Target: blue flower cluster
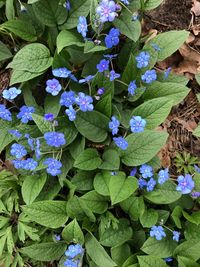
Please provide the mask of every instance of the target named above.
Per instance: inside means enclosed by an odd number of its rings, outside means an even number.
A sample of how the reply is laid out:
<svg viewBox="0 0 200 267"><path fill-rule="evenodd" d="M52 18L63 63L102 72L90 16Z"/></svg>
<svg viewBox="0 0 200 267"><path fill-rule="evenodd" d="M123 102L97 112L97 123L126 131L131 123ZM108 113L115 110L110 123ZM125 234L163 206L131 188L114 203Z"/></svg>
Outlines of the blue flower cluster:
<svg viewBox="0 0 200 267"><path fill-rule="evenodd" d="M100 21L103 23L108 21L111 22L114 20L117 15L116 10L117 12L117 6L114 1L110 0L102 0L98 7L96 8L96 12L99 16Z"/></svg>
<svg viewBox="0 0 200 267"><path fill-rule="evenodd" d="M146 121L139 116L133 116L130 121L130 124L131 132L137 133L139 132L143 132L146 124ZM109 126L109 129L112 130L112 135L116 135L119 131L120 123L118 119L114 116L112 116L108 126ZM128 142L121 136L119 137L114 137L113 139L116 145L123 150L126 150L128 146Z"/></svg>
<svg viewBox="0 0 200 267"><path fill-rule="evenodd" d="M155 237L156 239L156 240L160 241L161 240L165 237L166 237L166 234L164 229L163 226L153 226L150 231L150 235L151 237ZM176 231L173 231L168 228L167 229L171 232L172 232L173 235L172 238L174 241L179 242L180 236L180 232Z"/></svg>
<svg viewBox="0 0 200 267"><path fill-rule="evenodd" d="M2 96L3 94L3 98L5 98L7 100L14 100L20 93L21 95L21 89L17 89L16 87L12 87L8 89L6 89L4 90Z"/></svg>
<svg viewBox="0 0 200 267"><path fill-rule="evenodd" d="M69 245L69 246L65 253L65 256L67 256L67 258L65 262L64 261L64 266L69 267L78 267L79 264L82 259L84 252L84 250L80 244L75 244L73 245Z"/></svg>

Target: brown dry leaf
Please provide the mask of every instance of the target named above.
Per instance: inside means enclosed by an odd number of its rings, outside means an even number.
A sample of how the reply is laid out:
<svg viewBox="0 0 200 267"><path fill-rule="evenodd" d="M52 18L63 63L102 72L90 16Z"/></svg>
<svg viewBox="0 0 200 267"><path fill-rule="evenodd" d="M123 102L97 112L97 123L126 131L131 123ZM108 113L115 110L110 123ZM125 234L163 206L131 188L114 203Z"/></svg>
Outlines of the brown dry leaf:
<svg viewBox="0 0 200 267"><path fill-rule="evenodd" d="M169 144L167 143L159 152L158 154L157 154L161 162L162 167L166 168L170 167L171 163L170 155L169 150Z"/></svg>
<svg viewBox="0 0 200 267"><path fill-rule="evenodd" d="M196 16L200 16L200 2L196 1L198 0L193 0L193 5L191 9L191 10L195 15Z"/></svg>
<svg viewBox="0 0 200 267"><path fill-rule="evenodd" d="M173 68L173 72L177 74L181 74L185 73L196 74L198 73L198 64L199 63L188 60L182 60L184 61L180 62L179 66L177 68ZM191 78L193 79L194 77L190 75L188 75L191 80Z"/></svg>
<svg viewBox="0 0 200 267"><path fill-rule="evenodd" d="M190 132L194 132L192 131L195 130L197 128L198 124L193 120L186 121L181 119L177 117L173 119L175 120L174 121L178 122L180 124L187 130Z"/></svg>
<svg viewBox="0 0 200 267"><path fill-rule="evenodd" d="M190 46L185 43L179 48L179 51L181 55L182 55L184 59L186 59L190 61L198 62L199 65L200 63L200 53L196 50Z"/></svg>

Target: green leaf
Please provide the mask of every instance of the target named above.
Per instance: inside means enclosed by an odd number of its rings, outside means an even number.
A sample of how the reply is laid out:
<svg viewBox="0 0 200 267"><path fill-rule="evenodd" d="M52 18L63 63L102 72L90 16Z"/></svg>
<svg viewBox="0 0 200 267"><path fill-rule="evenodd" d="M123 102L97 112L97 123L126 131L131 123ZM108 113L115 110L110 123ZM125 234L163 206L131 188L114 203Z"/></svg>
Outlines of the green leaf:
<svg viewBox="0 0 200 267"><path fill-rule="evenodd" d="M144 131L146 132L138 133L134 133L129 135L126 139L128 143L128 147L125 151L121 151L122 162L128 166L137 166L149 161L153 158L166 142L168 135L164 132L148 131Z"/></svg>
<svg viewBox="0 0 200 267"><path fill-rule="evenodd" d="M99 169L110 170L118 170L120 165L120 159L119 155L117 151L113 149L109 149L105 151L102 157L103 158L103 162L99 167Z"/></svg>
<svg viewBox="0 0 200 267"><path fill-rule="evenodd" d="M30 258L39 261L51 261L58 260L64 253L66 249L66 244L61 242L57 243L53 242L48 242L50 243L45 243L35 244L27 247L23 247L21 250L22 253L26 255Z"/></svg>
<svg viewBox="0 0 200 267"><path fill-rule="evenodd" d="M18 70L13 70L12 74L11 75L10 85L17 84L15 83L20 83L31 80L32 79L43 74L44 72L45 71L38 73L33 73L28 71Z"/></svg>
<svg viewBox="0 0 200 267"><path fill-rule="evenodd" d="M108 117L110 117L112 113L112 98L111 94L109 94L105 95L100 101L99 100L95 107L95 111L96 110L102 113Z"/></svg>
<svg viewBox="0 0 200 267"><path fill-rule="evenodd" d="M12 57L12 54L6 45L0 41L0 61L2 61L8 59Z"/></svg>
<svg viewBox="0 0 200 267"><path fill-rule="evenodd" d="M98 142L102 142L106 139L107 135L108 126L109 122L109 118L99 112L94 110L95 111L89 112L79 112L75 121L75 125L79 132L85 137L91 141L98 143Z"/></svg>
<svg viewBox="0 0 200 267"><path fill-rule="evenodd" d="M110 194L109 189L109 185L112 174L111 176L111 172L105 171L101 172L103 173L97 173L97 174L94 179L94 187L96 191L100 194L104 196L109 196Z"/></svg>
<svg viewBox="0 0 200 267"><path fill-rule="evenodd" d="M69 148L70 152L70 153L75 160L79 155L79 154L83 152L85 148L85 138L80 135L78 135L76 139L74 141L70 146Z"/></svg>
<svg viewBox="0 0 200 267"><path fill-rule="evenodd" d="M124 173L123 173L120 172L115 175L111 176L109 184L109 189L112 205L113 205L122 201L126 199L132 194L135 192L138 187L138 182L136 178L131 176L130 176L126 178Z"/></svg>
<svg viewBox="0 0 200 267"><path fill-rule="evenodd" d="M26 177L22 185L21 191L22 189L22 194L24 201L27 205L32 203L34 201L41 191L46 181L47 175L44 173L39 176L35 175L36 176L26 176Z"/></svg>
<svg viewBox="0 0 200 267"><path fill-rule="evenodd" d="M191 260L197 261L200 257L199 250L200 252L200 243L199 239L192 239L188 241L186 241L182 243L176 248L174 252L174 256L183 256L188 258L189 259L193 259Z"/></svg>
<svg viewBox="0 0 200 267"><path fill-rule="evenodd" d="M199 124L195 130L194 130L192 134L195 136L200 137L200 126Z"/></svg>
<svg viewBox="0 0 200 267"><path fill-rule="evenodd" d="M52 130L52 124L48 121L43 118L45 117L36 114L32 114L32 117L34 121L38 128L43 134Z"/></svg>
<svg viewBox="0 0 200 267"><path fill-rule="evenodd" d="M42 44L38 43L33 43L25 46L15 55L12 61L7 67L8 68L13 68L14 70L21 71L26 71L32 73L38 73L39 76L43 71L47 69L51 66L53 59L54 58L50 57L50 53L48 48Z"/></svg>
<svg viewBox="0 0 200 267"><path fill-rule="evenodd" d="M89 209L93 212L98 214L102 214L103 213L107 210L108 206L108 204L106 198L99 194L95 191L93 190L83 195L81 198L86 204Z"/></svg>
<svg viewBox="0 0 200 267"><path fill-rule="evenodd" d="M78 22L78 18L81 16L83 16L87 17L88 14L90 10L90 6L91 0L83 0L79 1L74 1L70 2L71 6L71 8L69 12L67 22L65 26L66 29L71 29L76 27Z"/></svg>
<svg viewBox="0 0 200 267"><path fill-rule="evenodd" d="M177 242L172 240L172 238L171 237L167 238L165 238L159 241L154 238L150 237L145 241L145 242L142 247L141 250L147 254L148 254L160 257L161 258L166 258L172 256L174 251L177 246Z"/></svg>
<svg viewBox="0 0 200 267"><path fill-rule="evenodd" d="M182 44L186 41L190 33L184 30L180 31L172 30L174 31L164 32L166 33L161 33L155 37L150 40L150 42L158 45L160 49L160 51L158 51L158 61L162 61L163 60L171 55L180 48ZM144 49L146 47L145 45Z"/></svg>
<svg viewBox="0 0 200 267"><path fill-rule="evenodd" d="M36 31L32 24L27 21L23 21L18 19L15 19L7 21L1 25L2 28L9 31L13 33L22 39L28 41L33 42L37 40Z"/></svg>
<svg viewBox="0 0 200 267"><path fill-rule="evenodd" d="M133 110L132 115L133 116L140 116L144 119L145 119L147 123L146 128L149 129L153 129L157 126L161 124L166 118L170 112L171 109L173 105L173 100L164 97L162 98L156 98L145 102Z"/></svg>
<svg viewBox="0 0 200 267"><path fill-rule="evenodd" d="M164 83L156 81L153 84L148 86L148 88L142 96L142 97L145 101L148 100L156 98L166 97L170 100L173 100L173 105L175 105L182 101L187 95L189 93L189 89L185 86L181 84L177 83L166 82Z"/></svg>
<svg viewBox="0 0 200 267"><path fill-rule="evenodd" d="M51 113L55 115L55 117L57 117L61 108L61 106L59 102L60 102L60 98L59 94L58 96L47 95L45 98L44 103L44 109L46 114Z"/></svg>
<svg viewBox="0 0 200 267"><path fill-rule="evenodd" d="M172 203L179 199L182 195L180 192L176 191L176 186L173 182L169 181L168 181L162 185L157 185L157 187L153 190L155 191L145 193L145 198L152 202L156 204L167 204Z"/></svg>
<svg viewBox="0 0 200 267"><path fill-rule="evenodd" d="M96 263L96 265L100 267L103 266L110 267L114 267L118 265L110 258L110 257L105 250L100 244L97 240L93 235L88 233L86 236L85 241L85 245L87 253L92 260L92 261Z"/></svg>
<svg viewBox="0 0 200 267"><path fill-rule="evenodd" d="M148 227L148 228L153 226L157 223L158 219L159 215L158 217L158 212L156 210L152 209L147 209L142 213L140 213L140 221L143 227Z"/></svg>
<svg viewBox="0 0 200 267"><path fill-rule="evenodd" d="M101 160L97 150L95 149L89 148L85 150L76 158L74 165L74 167L79 168L77 169L88 170L92 170L96 169L100 166L102 161Z"/></svg>
<svg viewBox="0 0 200 267"><path fill-rule="evenodd" d="M122 245L111 248L111 253L112 259L119 265L117 266L122 266L124 262L128 259L131 253L130 248L130 246L129 245L125 243L126 244L122 244Z"/></svg>
<svg viewBox="0 0 200 267"><path fill-rule="evenodd" d="M34 221L37 223L47 227L53 228L57 228L62 226L67 220L68 219L66 211L66 202L64 201L59 201L47 200L45 201L41 201L33 203L29 205L23 206L23 210L26 215L28 215L29 219Z"/></svg>
<svg viewBox="0 0 200 267"><path fill-rule="evenodd" d="M185 218L190 222L195 224L198 225L200 224L200 211L196 211L194 212L190 215L186 212L183 210L182 209L182 213Z"/></svg>
<svg viewBox="0 0 200 267"><path fill-rule="evenodd" d="M187 257L182 256L178 256L178 265L179 263L178 267L200 267L200 264L195 262L195 261L192 260L187 258Z"/></svg>
<svg viewBox="0 0 200 267"><path fill-rule="evenodd" d="M26 238L25 236L25 232L26 233L28 237L34 241L39 241L40 239L38 233L37 235L38 230L34 228L27 225L21 221L19 219L17 227L17 231L20 241L24 242Z"/></svg>
<svg viewBox="0 0 200 267"><path fill-rule="evenodd" d="M41 0L33 4L33 9L36 16L43 24L48 26L51 27L55 26L58 24L63 24L65 21L67 17L67 14L66 9L59 5L59 0L50 1L46 0Z"/></svg>
<svg viewBox="0 0 200 267"><path fill-rule="evenodd" d="M63 48L68 47L74 45L78 46L79 47L83 47L84 45L81 38L78 34L78 33L65 30L62 30L59 34L57 38L57 49L59 54L61 52Z"/></svg>
<svg viewBox="0 0 200 267"><path fill-rule="evenodd" d="M145 210L145 206L144 201L142 196L138 197L132 196L130 197L124 201L120 203L121 208L130 216L131 220L136 221L137 221L144 212Z"/></svg>
<svg viewBox="0 0 200 267"><path fill-rule="evenodd" d="M6 0L5 3L5 13L8 20L10 20L14 19L15 15L15 13L14 0Z"/></svg>
<svg viewBox="0 0 200 267"><path fill-rule="evenodd" d="M113 23L115 26L115 27L119 29L121 33L127 36L127 37L135 42L139 39L141 32L141 25L139 21L139 20L134 21L132 20L132 16L126 11L118 20L118 18L113 21Z"/></svg>
<svg viewBox="0 0 200 267"><path fill-rule="evenodd" d="M74 176L73 177L71 181L76 187L77 192L78 190L85 191L92 190L93 188L93 184L94 172L82 171L78 171L76 175Z"/></svg>
<svg viewBox="0 0 200 267"><path fill-rule="evenodd" d="M99 45L95 45L94 42L90 41L86 41L85 44L84 49L84 53L93 53L101 51L104 51L108 49L104 46Z"/></svg>
<svg viewBox="0 0 200 267"><path fill-rule="evenodd" d="M108 228L101 234L100 239L100 243L104 246L106 246L111 247L120 245L131 239L132 237L133 232L131 227L129 225L129 221L125 219L121 219L121 221L120 219L116 229L115 229L111 226Z"/></svg>
<svg viewBox="0 0 200 267"><path fill-rule="evenodd" d="M181 229L182 228L181 224L181 220L180 219L182 215L182 208L180 206L176 206L171 214L171 216L176 226Z"/></svg>
<svg viewBox="0 0 200 267"><path fill-rule="evenodd" d="M5 129L6 130L1 130L0 133L0 152L2 152L6 146L13 142L15 139L16 138L12 135L7 133L9 132Z"/></svg>
<svg viewBox="0 0 200 267"><path fill-rule="evenodd" d="M147 10L155 9L157 7L164 1L162 0L146 0L144 4L144 9Z"/></svg>
<svg viewBox="0 0 200 267"><path fill-rule="evenodd" d="M168 267L168 265L164 262L165 261L155 256L138 256L139 266L142 267Z"/></svg>
<svg viewBox="0 0 200 267"><path fill-rule="evenodd" d="M84 236L82 231L76 219L75 219L71 222L63 229L62 234L63 239L68 243L78 243L83 244L84 242Z"/></svg>
<svg viewBox="0 0 200 267"><path fill-rule="evenodd" d="M95 222L96 219L93 213L86 204L86 202L82 199L76 196L73 196L67 203L67 214L72 218L76 218L78 220L83 220L87 217L91 220L89 221Z"/></svg>

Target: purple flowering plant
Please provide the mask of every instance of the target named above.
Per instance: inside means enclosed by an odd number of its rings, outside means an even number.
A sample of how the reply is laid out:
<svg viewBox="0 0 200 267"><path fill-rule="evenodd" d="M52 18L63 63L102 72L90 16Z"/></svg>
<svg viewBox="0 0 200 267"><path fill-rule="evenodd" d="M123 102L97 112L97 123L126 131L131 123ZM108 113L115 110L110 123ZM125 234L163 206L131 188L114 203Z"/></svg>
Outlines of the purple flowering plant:
<svg viewBox="0 0 200 267"><path fill-rule="evenodd" d="M158 127L165 121L172 107L182 101L188 93L185 80L173 74L169 69L161 71L156 64L174 53L188 37L188 31L165 32L154 37L141 34L141 23L144 12L152 7L158 6L161 1L125 0L69 0L65 1L53 0L26 1L23 13L21 7L21 1L14 1L14 6L8 1L0 1L1 22L0 63L10 69L10 84L1 90L0 117L0 149L1 153L0 184L0 260L6 266L61 266L74 267L93 266L106 267L123 266L196 266L200 264L199 246L200 224L199 216L200 194L200 168L198 163L188 171L182 171L175 176L170 166L163 166L158 157L158 153L166 143L168 135L165 131L158 131ZM186 261L185 257L190 248L191 253Z"/></svg>

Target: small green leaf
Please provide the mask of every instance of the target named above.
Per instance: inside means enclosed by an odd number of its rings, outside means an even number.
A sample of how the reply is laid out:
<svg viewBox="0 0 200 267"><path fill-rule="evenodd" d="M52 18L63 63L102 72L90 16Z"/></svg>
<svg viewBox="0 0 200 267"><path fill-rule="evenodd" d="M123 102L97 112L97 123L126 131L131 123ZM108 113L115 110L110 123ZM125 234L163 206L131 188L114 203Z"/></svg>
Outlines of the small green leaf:
<svg viewBox="0 0 200 267"><path fill-rule="evenodd" d="M199 255L200 247L200 243L199 239L192 239L188 241L186 241L182 243L176 248L174 252L174 256L183 256L193 260L196 261L200 259L200 253Z"/></svg>
<svg viewBox="0 0 200 267"><path fill-rule="evenodd" d="M86 204L89 209L93 212L98 214L102 214L103 213L107 210L108 206L108 204L106 198L99 194L95 191L93 190L83 195L81 198Z"/></svg>
<svg viewBox="0 0 200 267"><path fill-rule="evenodd" d="M107 135L108 126L109 122L109 118L97 111L94 111L90 112L79 112L75 121L75 125L79 132L85 137L91 141L98 143L98 142L102 142L106 139Z"/></svg>
<svg viewBox="0 0 200 267"><path fill-rule="evenodd" d="M100 267L100 266L113 267L117 266L117 265L110 257L105 250L100 244L97 240L93 235L88 233L86 236L85 241L85 245L87 253L96 265Z"/></svg>
<svg viewBox="0 0 200 267"><path fill-rule="evenodd" d="M97 174L94 179L94 187L96 191L100 194L104 196L109 196L110 194L109 189L109 185L112 174L111 176L111 172L105 171L101 172L103 173L97 173Z"/></svg>
<svg viewBox="0 0 200 267"><path fill-rule="evenodd" d="M134 133L129 135L126 139L127 142L128 140L128 147L125 151L121 151L122 161L122 162L128 166L137 166L145 163L151 160L164 145L167 139L168 135L164 132L149 131L145 131L141 133Z"/></svg>
<svg viewBox="0 0 200 267"><path fill-rule="evenodd" d="M142 267L168 267L168 266L165 262L165 261L159 258L160 257L152 256L138 256L139 266Z"/></svg>
<svg viewBox="0 0 200 267"><path fill-rule="evenodd" d="M110 117L112 113L112 98L111 94L108 94L106 95L96 104L95 109L96 110L102 113L108 117Z"/></svg>
<svg viewBox="0 0 200 267"><path fill-rule="evenodd" d="M137 221L144 212L145 210L145 206L144 201L142 196L138 197L132 196L120 203L121 208L128 214L133 221Z"/></svg>
<svg viewBox="0 0 200 267"><path fill-rule="evenodd" d="M84 236L82 231L76 219L75 219L71 222L63 229L62 234L63 239L68 243L78 243L83 244L84 242Z"/></svg>
<svg viewBox="0 0 200 267"><path fill-rule="evenodd" d="M95 149L89 148L85 150L76 158L74 165L74 167L84 170L93 170L97 168L101 165L101 161L102 162L100 158L97 150Z"/></svg>
<svg viewBox="0 0 200 267"><path fill-rule="evenodd" d="M148 227L148 228L153 226L157 223L158 219L158 212L156 210L152 209L147 209L142 213L140 215L140 221L143 227Z"/></svg>
<svg viewBox="0 0 200 267"><path fill-rule="evenodd" d="M8 59L12 57L12 54L6 45L0 41L0 61L2 61Z"/></svg>
<svg viewBox="0 0 200 267"><path fill-rule="evenodd" d="M180 199L182 194L180 192L176 191L176 186L173 182L169 181L168 181L162 185L157 185L156 189L153 190L155 191L145 193L145 198L152 202L156 204L167 204L172 203L179 199L179 197Z"/></svg>
<svg viewBox="0 0 200 267"><path fill-rule="evenodd" d="M16 84L17 83L21 83L27 81L28 81L43 74L44 72L45 71L38 73L33 73L28 71L18 70L14 69L11 75L10 85Z"/></svg>
<svg viewBox="0 0 200 267"><path fill-rule="evenodd" d="M124 173L123 173L120 172L115 175L111 176L109 184L109 190L112 203L112 205L113 205L122 201L126 199L132 194L135 192L138 187L138 182L136 178L131 176L130 176L127 178L126 178Z"/></svg>
<svg viewBox="0 0 200 267"><path fill-rule="evenodd" d="M32 114L32 117L34 121L38 128L43 134L52 130L52 124L48 121L43 118L45 117L36 114Z"/></svg>
<svg viewBox="0 0 200 267"><path fill-rule="evenodd" d="M27 21L23 21L18 19L12 19L14 20L9 20L2 24L1 26L2 28L7 30L13 33L18 36L22 39L28 41L33 42L37 40L36 31L32 24Z"/></svg>
<svg viewBox="0 0 200 267"><path fill-rule="evenodd" d="M164 0L145 0L144 7L145 10L149 10L154 9L160 5L163 1Z"/></svg>
<svg viewBox="0 0 200 267"><path fill-rule="evenodd" d="M99 169L110 170L118 170L120 165L120 159L119 155L117 151L113 149L109 149L105 151L102 157L103 158L103 162L99 167Z"/></svg>
<svg viewBox="0 0 200 267"><path fill-rule="evenodd" d="M85 46L84 45L80 36L78 33L65 30L62 30L59 34L57 38L57 45L58 53L60 53L61 52L63 48L68 47L74 45L81 47Z"/></svg>
<svg viewBox="0 0 200 267"><path fill-rule="evenodd" d="M68 219L66 211L66 202L64 201L60 201L46 200L44 201L40 201L33 203L29 205L23 206L23 210L26 215L28 215L29 219L34 221L37 223L47 227L53 228L57 228L62 226L67 220Z"/></svg>
<svg viewBox="0 0 200 267"><path fill-rule="evenodd" d="M39 176L35 175L36 176L26 176L26 177L22 185L21 191L22 189L22 194L24 201L27 205L32 203L34 201L41 191L46 181L47 175L44 173Z"/></svg>
<svg viewBox="0 0 200 267"><path fill-rule="evenodd" d="M165 238L159 241L154 238L150 237L145 241L145 242L142 247L141 250L147 254L148 254L160 257L161 258L166 258L172 256L174 251L177 246L177 242L172 240L172 238L171 237L167 238Z"/></svg>
<svg viewBox="0 0 200 267"><path fill-rule="evenodd" d="M195 136L200 137L200 126L199 124L195 130L194 130L192 134Z"/></svg>
<svg viewBox="0 0 200 267"><path fill-rule="evenodd" d="M64 253L66 249L67 245L66 244L61 242L57 243L53 242L48 242L50 243L45 243L35 244L27 247L23 247L21 250L22 253L26 255L30 258L39 261L52 261L60 259L60 258Z"/></svg>
<svg viewBox="0 0 200 267"><path fill-rule="evenodd" d="M118 227L115 229L111 226L108 228L101 234L100 239L100 243L104 246L106 246L111 247L120 245L131 239L132 237L133 232L131 226L130 228L128 220L124 219L120 219L122 220L119 220Z"/></svg>
<svg viewBox="0 0 200 267"><path fill-rule="evenodd" d="M69 12L67 21L66 26L65 24L66 29L71 29L76 27L78 22L78 18L81 16L83 16L87 17L88 14L90 10L90 4L91 0L82 0L80 1L74 1L70 2L71 6L71 8Z"/></svg>
<svg viewBox="0 0 200 267"><path fill-rule="evenodd" d="M85 191L92 190L93 188L93 184L94 172L82 171L78 171L75 176L74 175L71 181L76 187L77 192L78 190Z"/></svg>

